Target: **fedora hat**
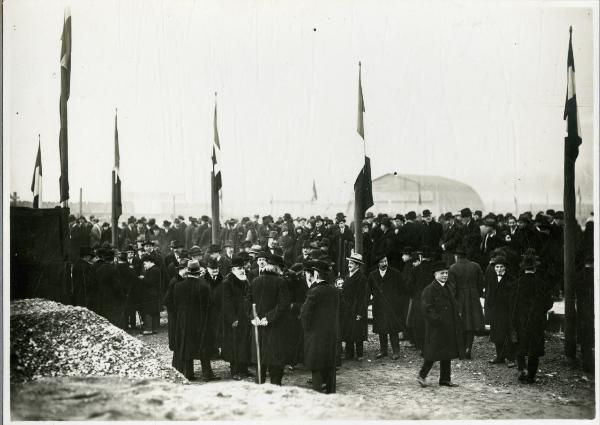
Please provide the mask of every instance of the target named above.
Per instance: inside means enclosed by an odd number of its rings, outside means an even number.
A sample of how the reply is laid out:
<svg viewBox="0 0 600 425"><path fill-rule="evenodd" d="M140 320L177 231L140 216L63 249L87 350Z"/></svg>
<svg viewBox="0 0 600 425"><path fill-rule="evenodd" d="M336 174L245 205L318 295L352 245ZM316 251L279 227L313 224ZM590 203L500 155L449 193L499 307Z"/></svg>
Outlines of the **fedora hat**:
<svg viewBox="0 0 600 425"><path fill-rule="evenodd" d="M361 254L355 253L351 253L350 257L346 257L346 260L354 262L358 264L364 265L363 258Z"/></svg>

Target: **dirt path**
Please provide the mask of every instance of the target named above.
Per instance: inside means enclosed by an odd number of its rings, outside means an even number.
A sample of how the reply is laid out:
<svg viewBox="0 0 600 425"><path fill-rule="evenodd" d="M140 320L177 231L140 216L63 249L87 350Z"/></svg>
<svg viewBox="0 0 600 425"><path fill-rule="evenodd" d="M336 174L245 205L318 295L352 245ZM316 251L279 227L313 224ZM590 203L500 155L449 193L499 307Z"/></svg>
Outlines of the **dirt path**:
<svg viewBox="0 0 600 425"><path fill-rule="evenodd" d="M485 336L476 338L474 350L475 360L452 361L452 379L461 385L457 388L438 387L437 382L439 370L436 365L430 374L430 387L420 388L415 379L422 360L416 351L405 345L401 348L401 358L395 362L389 359L374 360L377 349L376 337L371 335L365 353L368 359L361 363L353 361L345 362L338 373L338 395L323 395L310 391L307 383L310 373L300 368L285 372L282 388L267 385L259 387L250 382L230 381L228 363L214 360L213 369L224 380L214 383L194 382L186 386L157 381L135 381L113 378L77 378L48 380L11 387L11 408L14 419L150 419L161 420L289 418L328 419L553 419L561 418L580 419L594 417L594 378L562 363L560 338L549 337L546 356L541 361L538 383L533 385L518 383L515 369L488 365L487 360L493 356L492 347ZM156 350L167 364L171 361L165 327L156 335L139 338ZM33 403L39 408L31 412Z"/></svg>

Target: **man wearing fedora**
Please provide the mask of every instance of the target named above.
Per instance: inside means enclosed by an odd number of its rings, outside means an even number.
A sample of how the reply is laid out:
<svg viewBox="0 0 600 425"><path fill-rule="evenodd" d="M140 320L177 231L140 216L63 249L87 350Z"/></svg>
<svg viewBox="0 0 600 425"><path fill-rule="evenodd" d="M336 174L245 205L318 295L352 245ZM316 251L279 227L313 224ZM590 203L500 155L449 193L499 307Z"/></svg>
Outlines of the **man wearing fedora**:
<svg viewBox="0 0 600 425"><path fill-rule="evenodd" d="M507 272L507 262L504 257L498 256L492 260L495 274L486 275L486 294L485 315L490 324L490 340L494 343L496 350L496 357L488 362L491 364L503 364L508 360L508 367L514 367L514 345L512 335L513 330L511 321L515 298L515 285L514 278Z"/></svg>
<svg viewBox="0 0 600 425"><path fill-rule="evenodd" d="M367 325L368 303L368 288L367 279L360 269L364 264L362 255L353 252L347 259L348 265L348 272L344 277L342 288L341 319L341 330L342 340L345 344L345 356L346 360L355 359L358 361L362 361L364 357L363 342L367 340L368 324Z"/></svg>
<svg viewBox="0 0 600 425"><path fill-rule="evenodd" d="M93 254L92 249L88 246L80 246L79 251L79 257L76 262L72 265L72 284L71 303L76 306L90 307L90 297L95 289L95 276L93 272L93 261L92 263Z"/></svg>
<svg viewBox="0 0 600 425"><path fill-rule="evenodd" d="M162 281L163 277L160 268L156 263L155 255L144 253L141 258L144 270L142 276L139 277L142 279L140 286L140 306L143 319L144 330L141 335L149 335L158 332L160 317L160 308L162 304L161 289L163 286Z"/></svg>
<svg viewBox="0 0 600 425"><path fill-rule="evenodd" d="M407 285L399 271L394 268L389 266L387 257L385 253L379 253L373 258L377 264L377 268L370 273L368 277L368 288L370 296L372 296L373 332L379 335L380 347L379 353L375 357L379 359L388 355L388 336L391 343L393 353L392 357L393 361L399 358L400 345L399 344L399 332L403 331L402 320L401 316L402 312L402 297L407 295L408 289Z"/></svg>
<svg viewBox="0 0 600 425"><path fill-rule="evenodd" d="M485 328L483 313L480 300L480 296L482 296L485 283L483 272L480 266L476 263L467 259L465 248L458 248L455 252L455 262L449 269L449 280L454 283L458 311L463 321L463 340L465 344L464 350L466 359L472 359L472 348L475 334L484 330Z"/></svg>
<svg viewBox="0 0 600 425"><path fill-rule="evenodd" d="M257 326L259 331L261 370L260 382L264 384L268 370L271 384L281 385L283 376L286 352L286 318L289 313L290 303L289 289L286 281L282 276L282 269L284 265L283 258L273 255L257 254L257 260L259 264L259 272L257 277L251 282L247 302L250 308L249 315L252 325ZM255 344L252 344L251 358L253 362L257 363L257 353ZM251 306L256 303L256 317L254 317ZM268 257L269 264L263 264Z"/></svg>
<svg viewBox="0 0 600 425"><path fill-rule="evenodd" d="M139 291L139 285L140 281L136 272L129 264L128 259L129 256L127 251L121 251L117 257L116 272L117 282L124 294L123 307L123 318L119 320L123 328L124 329L128 329L131 324L131 328L135 328L135 308L137 301L137 295Z"/></svg>
<svg viewBox="0 0 600 425"><path fill-rule="evenodd" d="M460 215L462 224L462 245L466 250L468 259L477 260L479 255L481 242L482 238L480 228L479 226L473 218L472 211L468 208L464 208L460 211Z"/></svg>
<svg viewBox="0 0 600 425"><path fill-rule="evenodd" d="M411 300L406 320L409 331L416 348L422 352L424 343L426 326L424 314L422 310L421 296L425 287L430 284L433 278L433 272L432 268L434 263L432 259L433 255L430 247L426 246L422 246L419 251L415 252L419 255L419 260L413 269L410 284L410 296Z"/></svg>
<svg viewBox="0 0 600 425"><path fill-rule="evenodd" d="M433 264L432 269L435 278L423 291L421 298L422 309L426 319L425 341L423 351L424 362L416 379L422 387L427 385L426 378L435 361L440 361L439 386L454 387L459 386L451 381L451 359L463 358L463 348L461 319L455 300L454 289L448 281L448 269L443 261L438 261Z"/></svg>
<svg viewBox="0 0 600 425"><path fill-rule="evenodd" d="M326 393L336 393L335 370L338 359L339 339L340 335L339 322L339 292L334 286L325 280L330 268L329 264L321 260L309 260L305 265L305 274L307 283L309 287L306 298L301 310L301 320L304 331L304 365L312 372L312 385L314 390L321 392L324 383Z"/></svg>
<svg viewBox="0 0 600 425"><path fill-rule="evenodd" d="M515 305L512 317L512 325L517 337L516 352L518 371L518 380L530 383L534 383L539 364L539 357L544 355L544 344L547 312L552 308L553 304L550 286L538 276L537 267L539 263L534 255L526 255L520 264L521 274L517 280L516 297Z"/></svg>
<svg viewBox="0 0 600 425"><path fill-rule="evenodd" d="M456 222L455 216L451 212L447 212L444 216L446 223L446 227L440 239L439 244L442 251L442 257L448 266L452 264L455 261L454 256L454 251L462 242L460 227Z"/></svg>
<svg viewBox="0 0 600 425"><path fill-rule="evenodd" d="M439 258L440 250L439 243L443 233L443 228L441 224L435 221L430 210L426 209L422 211L423 222L421 230L421 245L425 245L430 247L434 252L436 258Z"/></svg>

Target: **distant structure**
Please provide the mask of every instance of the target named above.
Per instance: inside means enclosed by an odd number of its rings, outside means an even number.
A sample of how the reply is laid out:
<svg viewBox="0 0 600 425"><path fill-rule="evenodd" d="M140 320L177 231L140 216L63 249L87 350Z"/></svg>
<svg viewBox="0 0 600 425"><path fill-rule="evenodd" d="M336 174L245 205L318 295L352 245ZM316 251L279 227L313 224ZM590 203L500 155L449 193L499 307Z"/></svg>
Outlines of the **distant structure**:
<svg viewBox="0 0 600 425"><path fill-rule="evenodd" d="M404 214L409 211L413 210L420 214L422 210L429 209L436 216L446 212L457 212L461 209L467 207L472 209L485 211L484 204L479 195L473 188L466 184L458 181L438 176L430 176L406 174L388 173L372 180L374 205L370 210L376 213L384 213L393 214L400 213Z"/></svg>

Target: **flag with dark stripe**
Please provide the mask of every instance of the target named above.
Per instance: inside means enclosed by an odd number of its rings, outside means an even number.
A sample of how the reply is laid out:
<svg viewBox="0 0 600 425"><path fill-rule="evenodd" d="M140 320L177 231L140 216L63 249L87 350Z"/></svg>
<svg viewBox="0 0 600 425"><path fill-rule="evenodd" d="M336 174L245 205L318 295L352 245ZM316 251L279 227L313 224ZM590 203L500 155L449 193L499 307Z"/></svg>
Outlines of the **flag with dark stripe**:
<svg viewBox="0 0 600 425"><path fill-rule="evenodd" d="M32 182L31 186L31 190L33 193L33 208L38 208L41 203L42 174L41 148L41 144L38 140L38 150L35 164L34 169Z"/></svg>
<svg viewBox="0 0 600 425"><path fill-rule="evenodd" d="M580 128L577 106L575 79L575 69L572 42L572 28L570 28L570 32L568 52L567 69L567 89L565 106L563 119L567 121L567 137L565 137L566 148L566 152L574 161L577 157L579 152L579 146L582 142Z"/></svg>
<svg viewBox="0 0 600 425"><path fill-rule="evenodd" d="M215 178L215 189L218 193L222 187L222 180L220 166L219 162L220 152L220 144L217 125L217 106L215 101L214 120L214 136L212 157L213 171Z"/></svg>
<svg viewBox="0 0 600 425"><path fill-rule="evenodd" d="M114 163L112 185L112 215L114 221L118 220L122 213L121 185L120 174L120 163L119 144L118 133L117 114L115 114L115 118L114 149Z"/></svg>

